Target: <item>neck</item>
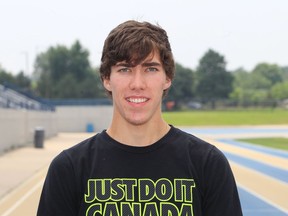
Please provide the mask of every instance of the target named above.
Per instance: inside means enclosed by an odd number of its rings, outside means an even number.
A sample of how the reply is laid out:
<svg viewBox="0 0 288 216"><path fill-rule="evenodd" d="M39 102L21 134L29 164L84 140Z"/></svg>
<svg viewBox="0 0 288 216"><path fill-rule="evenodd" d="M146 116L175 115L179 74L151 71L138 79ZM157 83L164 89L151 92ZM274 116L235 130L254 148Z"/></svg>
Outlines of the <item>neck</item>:
<svg viewBox="0 0 288 216"><path fill-rule="evenodd" d="M115 127L112 122L110 127L107 129L107 133L114 139L121 143L132 146L146 146L150 145L154 143L160 139L166 134L167 134L170 128L170 127L163 119L161 122L156 124L150 123L151 124L138 125L124 124L119 127L120 126Z"/></svg>

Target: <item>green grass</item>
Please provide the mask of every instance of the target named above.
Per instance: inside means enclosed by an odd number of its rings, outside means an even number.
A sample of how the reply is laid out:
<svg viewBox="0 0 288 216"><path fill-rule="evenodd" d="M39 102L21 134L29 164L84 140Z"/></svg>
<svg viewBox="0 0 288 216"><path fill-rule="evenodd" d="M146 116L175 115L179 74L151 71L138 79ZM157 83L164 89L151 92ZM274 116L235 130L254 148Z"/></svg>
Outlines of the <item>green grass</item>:
<svg viewBox="0 0 288 216"><path fill-rule="evenodd" d="M274 137L276 138L252 138L236 139L239 141L247 142L253 144L259 145L267 147L271 147L272 148L284 150L288 151L288 138L276 137L278 138Z"/></svg>
<svg viewBox="0 0 288 216"><path fill-rule="evenodd" d="M231 126L252 125L279 125L288 124L288 110L282 110L278 109L272 110L265 109L261 110L251 110L240 110L218 111L198 111L172 112L164 112L163 115L164 119L169 123L178 126L223 126L227 125ZM268 147L285 150L288 151L288 138L261 138L253 139L239 139L239 141L243 141L248 142L252 144L261 145Z"/></svg>
<svg viewBox="0 0 288 216"><path fill-rule="evenodd" d="M172 112L164 112L163 115L164 119L169 123L178 126L213 126L217 125L221 126L228 125L233 125L237 126L242 125L271 125L288 124L288 110L284 110L276 109L272 110L264 109L262 110L240 110L218 111L194 111Z"/></svg>

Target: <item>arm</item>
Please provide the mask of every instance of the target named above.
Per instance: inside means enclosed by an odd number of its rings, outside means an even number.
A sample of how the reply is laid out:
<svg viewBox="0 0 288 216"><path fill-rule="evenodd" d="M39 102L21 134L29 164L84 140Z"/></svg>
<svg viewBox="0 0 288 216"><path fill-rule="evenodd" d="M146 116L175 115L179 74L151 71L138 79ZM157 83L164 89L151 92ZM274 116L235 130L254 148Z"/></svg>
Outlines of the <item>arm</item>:
<svg viewBox="0 0 288 216"><path fill-rule="evenodd" d="M233 174L227 159L218 149L214 147L211 151L207 160L204 172L206 182L205 184L204 203L203 208L205 216L211 216L209 215L218 216L242 216L242 212L238 193L237 188Z"/></svg>
<svg viewBox="0 0 288 216"><path fill-rule="evenodd" d="M75 181L75 177L73 168L68 158L64 152L62 152L54 159L50 165L44 184L38 208L37 216L50 216L55 215L68 216L76 216L78 211L77 208L77 191Z"/></svg>

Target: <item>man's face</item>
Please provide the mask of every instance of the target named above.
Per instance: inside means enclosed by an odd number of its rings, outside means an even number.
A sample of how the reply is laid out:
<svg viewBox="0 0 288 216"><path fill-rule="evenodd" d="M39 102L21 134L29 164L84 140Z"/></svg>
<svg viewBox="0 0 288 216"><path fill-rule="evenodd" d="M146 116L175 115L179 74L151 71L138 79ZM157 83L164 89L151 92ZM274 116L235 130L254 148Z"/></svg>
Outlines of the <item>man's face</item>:
<svg viewBox="0 0 288 216"><path fill-rule="evenodd" d="M114 119L120 123L124 121L134 125L142 125L149 121L158 121L161 117L161 107L163 91L170 87L171 81L166 75L158 53L154 52L149 55L143 62L135 66L129 65L126 61L120 62L111 67L110 79L104 79L104 85L106 89L112 93L112 96L114 108Z"/></svg>

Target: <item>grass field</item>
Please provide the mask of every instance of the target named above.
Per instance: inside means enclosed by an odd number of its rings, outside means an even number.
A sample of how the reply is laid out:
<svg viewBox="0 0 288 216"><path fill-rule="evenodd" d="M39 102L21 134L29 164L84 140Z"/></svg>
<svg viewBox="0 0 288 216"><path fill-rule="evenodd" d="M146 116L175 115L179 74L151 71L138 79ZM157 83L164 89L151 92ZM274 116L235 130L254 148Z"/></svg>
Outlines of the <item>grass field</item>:
<svg viewBox="0 0 288 216"><path fill-rule="evenodd" d="M164 118L167 122L176 126L222 126L227 125L231 126L252 125L279 125L288 124L288 110L266 110L244 110L222 111L204 111L170 112L164 112L163 115ZM248 143L259 145L280 149L288 151L288 138L258 138L256 139L244 139L239 141L250 142Z"/></svg>
<svg viewBox="0 0 288 216"><path fill-rule="evenodd" d="M247 142L249 143L263 146L268 147L285 150L288 151L288 138L276 137L274 138L254 138L236 139L239 141Z"/></svg>
<svg viewBox="0 0 288 216"><path fill-rule="evenodd" d="M163 115L164 119L169 123L178 126L213 126L217 125L221 126L226 125L270 125L277 124L275 125L284 124L288 124L288 110L284 110L276 109L272 110L264 109L262 110L242 110L220 111L198 111L172 112L164 112Z"/></svg>

